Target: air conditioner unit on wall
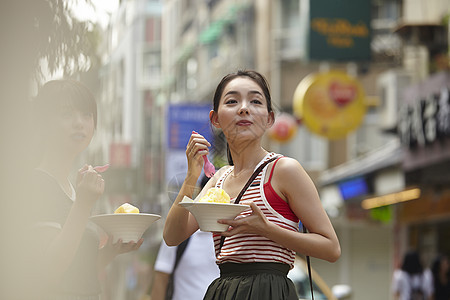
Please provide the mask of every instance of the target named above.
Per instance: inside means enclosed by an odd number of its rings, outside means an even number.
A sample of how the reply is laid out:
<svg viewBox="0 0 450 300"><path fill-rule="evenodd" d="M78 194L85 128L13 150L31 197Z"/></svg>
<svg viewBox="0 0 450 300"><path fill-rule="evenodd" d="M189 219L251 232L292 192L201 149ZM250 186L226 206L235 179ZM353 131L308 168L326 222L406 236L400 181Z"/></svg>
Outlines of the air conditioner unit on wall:
<svg viewBox="0 0 450 300"><path fill-rule="evenodd" d="M399 103L402 90L411 83L411 75L405 71L399 70L390 70L383 73L378 77L377 86L378 93L380 100L380 104L378 108L379 116L379 125L382 130L391 131L397 127Z"/></svg>
<svg viewBox="0 0 450 300"><path fill-rule="evenodd" d="M449 5L448 0L426 0L428 1L420 0L403 0L403 22L411 24L439 24L442 20L446 13L448 13L448 9Z"/></svg>
<svg viewBox="0 0 450 300"><path fill-rule="evenodd" d="M405 45L403 51L403 68L414 76L413 80L416 82L421 81L427 78L429 73L429 51L426 45Z"/></svg>

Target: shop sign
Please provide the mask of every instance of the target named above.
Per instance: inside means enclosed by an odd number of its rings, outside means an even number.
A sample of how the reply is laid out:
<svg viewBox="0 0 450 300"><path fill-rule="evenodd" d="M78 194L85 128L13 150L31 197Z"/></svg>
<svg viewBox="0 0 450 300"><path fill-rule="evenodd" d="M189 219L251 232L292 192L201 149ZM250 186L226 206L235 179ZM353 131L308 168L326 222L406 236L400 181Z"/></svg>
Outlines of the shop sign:
<svg viewBox="0 0 450 300"><path fill-rule="evenodd" d="M168 130L167 135L168 147L171 149L185 149L193 130L202 134L211 144L212 140L212 133L210 125L209 114L212 105L206 104L175 104L168 107Z"/></svg>
<svg viewBox="0 0 450 300"><path fill-rule="evenodd" d="M278 142L284 143L288 142L293 139L297 131L297 120L291 115L286 113L282 113L276 117L273 126L269 129L268 134L270 138Z"/></svg>
<svg viewBox="0 0 450 300"><path fill-rule="evenodd" d="M408 103L404 103L401 107L399 113L398 131L402 144L410 148L427 145L450 136L450 104L449 100L450 90L444 85L439 92L431 93L424 97Z"/></svg>
<svg viewBox="0 0 450 300"><path fill-rule="evenodd" d="M384 206L371 209L370 212L370 216L372 220L379 221L383 223L388 224L392 221L393 217L393 207L389 205L388 206Z"/></svg>
<svg viewBox="0 0 450 300"><path fill-rule="evenodd" d="M350 0L343 1L329 0L312 0L310 4L309 58L315 60L345 60L358 61L370 59L370 23L371 19L370 12L370 1Z"/></svg>
<svg viewBox="0 0 450 300"><path fill-rule="evenodd" d="M363 177L359 176L351 179L348 179L344 181L338 183L338 186L342 196L343 200L346 200L367 195L369 192L369 188L366 179Z"/></svg>
<svg viewBox="0 0 450 300"><path fill-rule="evenodd" d="M127 168L131 167L131 144L127 143L111 143L110 148L110 160L109 162L113 167L118 168Z"/></svg>
<svg viewBox="0 0 450 300"><path fill-rule="evenodd" d="M293 107L294 113L305 125L308 129L314 133L330 139L337 139L345 137L347 134L359 127L365 115L366 110L364 90L358 80L343 72L339 71L331 71L322 73L312 74L303 79L296 88L293 99Z"/></svg>
<svg viewBox="0 0 450 300"><path fill-rule="evenodd" d="M167 116L167 148L165 152L165 176L171 199L175 196L174 191L180 188L187 171L186 148L193 130L203 135L212 145L214 141L209 118L209 113L212 108L210 104L200 104L182 103L180 104L173 104L168 107ZM214 149L211 146L210 150Z"/></svg>

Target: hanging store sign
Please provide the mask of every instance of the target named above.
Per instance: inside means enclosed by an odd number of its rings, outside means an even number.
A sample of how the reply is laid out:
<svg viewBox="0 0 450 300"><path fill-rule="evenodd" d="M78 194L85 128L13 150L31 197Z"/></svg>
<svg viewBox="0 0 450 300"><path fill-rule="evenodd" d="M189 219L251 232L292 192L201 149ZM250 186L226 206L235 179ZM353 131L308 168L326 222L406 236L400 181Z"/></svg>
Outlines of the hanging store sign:
<svg viewBox="0 0 450 300"><path fill-rule="evenodd" d="M278 142L283 143L289 142L295 135L297 131L297 121L291 114L283 113L276 117L273 126L269 129L268 133L270 138Z"/></svg>
<svg viewBox="0 0 450 300"><path fill-rule="evenodd" d="M312 74L304 78L299 84L294 92L293 103L294 114L306 125L308 129L314 133L330 139L337 139L345 137L347 134L359 127L364 117L366 110L364 90L358 80L343 72L337 71L331 71L331 72Z"/></svg>
<svg viewBox="0 0 450 300"><path fill-rule="evenodd" d="M433 88L429 87L433 80L420 85L416 85L408 88L405 93L405 97L413 97L406 100L400 108L399 115L398 130L402 144L410 148L415 148L417 145L422 147L433 143L439 140L443 140L450 135L450 82L444 81Z"/></svg>
<svg viewBox="0 0 450 300"><path fill-rule="evenodd" d="M403 98L400 106L397 130L400 139L404 147L403 170L412 170L418 168L424 168L432 164L439 164L450 159L450 73L446 72L441 72L430 77L420 84L413 85L403 90Z"/></svg>
<svg viewBox="0 0 450 300"><path fill-rule="evenodd" d="M205 137L208 141L212 142L212 134L209 117L209 113L212 108L210 104L175 104L168 107L168 130L167 135L168 147L171 149L180 149L185 150L193 130L194 131L198 132Z"/></svg>
<svg viewBox="0 0 450 300"><path fill-rule="evenodd" d="M183 103L181 104L173 104L169 105L167 113L167 149L165 152L165 174L168 185L167 189L170 197L176 197L175 191L178 191L183 181L187 171L186 148L193 130L203 135L212 145L214 141L209 118L209 113L212 108L210 104L199 104ZM211 146L210 150L214 149Z"/></svg>
<svg viewBox="0 0 450 300"><path fill-rule="evenodd" d="M366 61L370 59L370 22L371 18L370 11L370 1L352 0L339 1L333 0L311 0L309 4L310 5L309 58L313 60L335 60Z"/></svg>
<svg viewBox="0 0 450 300"><path fill-rule="evenodd" d="M343 200L347 200L358 197L364 196L368 194L369 192L369 187L367 181L364 177L359 176L359 177L352 178L338 183L338 186L342 196Z"/></svg>
<svg viewBox="0 0 450 300"><path fill-rule="evenodd" d="M127 143L111 143L110 146L110 159L109 163L115 168L127 168L131 167L131 144Z"/></svg>

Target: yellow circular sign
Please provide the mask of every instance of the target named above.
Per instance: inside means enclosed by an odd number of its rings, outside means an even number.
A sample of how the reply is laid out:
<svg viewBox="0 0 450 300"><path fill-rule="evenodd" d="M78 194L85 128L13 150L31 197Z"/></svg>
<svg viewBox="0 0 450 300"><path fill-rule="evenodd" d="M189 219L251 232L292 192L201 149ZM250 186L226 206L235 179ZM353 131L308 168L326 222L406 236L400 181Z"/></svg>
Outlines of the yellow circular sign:
<svg viewBox="0 0 450 300"><path fill-rule="evenodd" d="M364 117L366 110L364 90L358 81L344 72L336 71L329 71L331 72L312 74L306 77L301 81L294 92L293 103L294 114L303 121L303 122L312 132L330 139L337 139L345 137L348 133L356 129L361 123Z"/></svg>

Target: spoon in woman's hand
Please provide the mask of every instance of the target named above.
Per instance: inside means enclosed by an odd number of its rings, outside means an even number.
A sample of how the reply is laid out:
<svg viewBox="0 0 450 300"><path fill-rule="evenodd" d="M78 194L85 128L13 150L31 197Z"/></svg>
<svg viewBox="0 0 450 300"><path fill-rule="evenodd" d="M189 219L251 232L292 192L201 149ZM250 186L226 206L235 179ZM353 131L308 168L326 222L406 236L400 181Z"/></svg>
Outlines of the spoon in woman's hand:
<svg viewBox="0 0 450 300"><path fill-rule="evenodd" d="M204 163L204 171L205 175L209 178L213 176L215 173L215 168L213 164L209 161L207 156L205 155L203 155Z"/></svg>
<svg viewBox="0 0 450 300"><path fill-rule="evenodd" d="M205 175L209 178L213 176L215 173L215 169L214 165L210 162L207 156L208 155L203 155L204 163L204 171ZM192 131L192 133L197 134L199 134L195 131Z"/></svg>
<svg viewBox="0 0 450 300"><path fill-rule="evenodd" d="M102 166L97 166L92 168L97 172L100 173L104 172L109 168L110 164L106 164ZM86 170L82 172L80 173L83 174L87 172L87 170Z"/></svg>

